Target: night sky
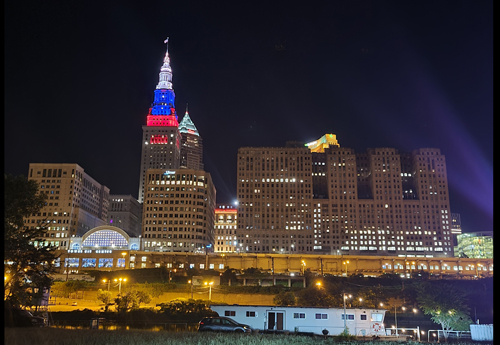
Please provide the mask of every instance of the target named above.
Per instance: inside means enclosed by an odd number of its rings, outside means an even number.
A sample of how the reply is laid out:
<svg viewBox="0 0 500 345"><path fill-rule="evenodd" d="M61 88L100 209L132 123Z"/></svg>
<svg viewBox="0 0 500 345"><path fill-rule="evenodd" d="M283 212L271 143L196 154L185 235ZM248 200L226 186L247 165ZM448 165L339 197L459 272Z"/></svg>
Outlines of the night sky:
<svg viewBox="0 0 500 345"><path fill-rule="evenodd" d="M217 203L234 202L236 195L236 161L238 147L284 146L287 140L312 141L327 133L335 133L341 146L364 152L367 148L392 147L405 151L428 147L439 148L447 160L451 211L461 213L463 232L493 231L493 1L320 1L316 2L240 1L4 1L5 173L27 176L29 163L77 163L95 180L109 187L112 194L130 194L137 198L139 181L142 132L166 49L163 41L168 37L177 112L180 121L189 102L189 114L203 139L205 170L211 173L217 190Z"/></svg>

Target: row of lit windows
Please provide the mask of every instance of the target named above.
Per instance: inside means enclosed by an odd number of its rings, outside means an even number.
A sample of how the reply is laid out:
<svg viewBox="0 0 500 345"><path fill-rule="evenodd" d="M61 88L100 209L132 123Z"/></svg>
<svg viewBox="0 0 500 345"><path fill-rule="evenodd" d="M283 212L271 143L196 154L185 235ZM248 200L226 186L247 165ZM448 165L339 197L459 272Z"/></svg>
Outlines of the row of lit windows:
<svg viewBox="0 0 500 345"><path fill-rule="evenodd" d="M440 270L444 271L449 270L459 271L464 270L463 266L459 265L454 265L453 268L447 264L440 265L442 266L436 265L429 265L429 270ZM406 265L406 270L415 270L413 269L422 270L426 270L428 269L426 264L412 265ZM488 271L488 270L493 271L493 263L489 267L489 268L485 265L478 265L477 270ZM396 270L400 270L404 269L404 265L395 263L393 268ZM392 265L387 263L382 265L382 269L392 269ZM470 270L474 270L474 265L469 265L464 267L466 271Z"/></svg>

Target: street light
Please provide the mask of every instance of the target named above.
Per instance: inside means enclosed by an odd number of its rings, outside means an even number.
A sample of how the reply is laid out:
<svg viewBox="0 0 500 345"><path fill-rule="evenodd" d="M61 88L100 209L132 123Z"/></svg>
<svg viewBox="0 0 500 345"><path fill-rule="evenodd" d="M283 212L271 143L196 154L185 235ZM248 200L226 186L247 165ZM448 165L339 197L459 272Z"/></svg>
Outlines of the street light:
<svg viewBox="0 0 500 345"><path fill-rule="evenodd" d="M344 314L344 332L347 333L346 320L346 299L352 297L352 295L346 295L345 291L344 293L343 291L343 298Z"/></svg>
<svg viewBox="0 0 500 345"><path fill-rule="evenodd" d="M109 279L103 279L103 283L107 283L106 282L108 283L107 290L109 293L110 289L110 284L111 280Z"/></svg>
<svg viewBox="0 0 500 345"><path fill-rule="evenodd" d="M348 269L347 265L349 264L349 260L347 260L342 263L345 265L346 271L346 278L348 275Z"/></svg>
<svg viewBox="0 0 500 345"><path fill-rule="evenodd" d="M302 271L302 275L304 275L304 271L306 264L304 260L301 261Z"/></svg>
<svg viewBox="0 0 500 345"><path fill-rule="evenodd" d="M214 282L207 283L206 281L204 284L209 286L209 300L211 300L211 291L213 283Z"/></svg>
<svg viewBox="0 0 500 345"><path fill-rule="evenodd" d="M193 279L192 279L187 282L191 284L191 299L193 299Z"/></svg>
<svg viewBox="0 0 500 345"><path fill-rule="evenodd" d="M399 336L398 332L397 317L397 308L396 304L394 305L395 311L395 322L396 336ZM414 308L411 310L415 313L417 313L417 309L415 308ZM402 306L401 308L403 311L403 313L406 309L406 307Z"/></svg>
<svg viewBox="0 0 500 345"><path fill-rule="evenodd" d="M398 338L399 334L398 332L397 317L397 308L396 303L394 307L395 309L395 327L396 335ZM407 308L403 307L402 307L403 311Z"/></svg>
<svg viewBox="0 0 500 345"><path fill-rule="evenodd" d="M114 279L115 282L119 281L118 285L119 287L119 294L121 294L121 287L122 281L125 282L126 282L126 278L120 278L118 279Z"/></svg>

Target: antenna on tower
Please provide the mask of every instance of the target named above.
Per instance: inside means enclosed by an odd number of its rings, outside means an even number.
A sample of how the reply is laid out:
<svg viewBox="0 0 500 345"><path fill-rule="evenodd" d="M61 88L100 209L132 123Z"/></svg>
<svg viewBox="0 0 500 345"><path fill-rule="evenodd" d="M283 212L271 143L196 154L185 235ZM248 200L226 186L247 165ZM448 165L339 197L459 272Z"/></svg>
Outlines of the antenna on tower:
<svg viewBox="0 0 500 345"><path fill-rule="evenodd" d="M188 103L186 103L186 109L185 113L188 114Z"/></svg>
<svg viewBox="0 0 500 345"><path fill-rule="evenodd" d="M164 41L165 44L167 44L167 53L168 51L168 43L169 37L167 37Z"/></svg>

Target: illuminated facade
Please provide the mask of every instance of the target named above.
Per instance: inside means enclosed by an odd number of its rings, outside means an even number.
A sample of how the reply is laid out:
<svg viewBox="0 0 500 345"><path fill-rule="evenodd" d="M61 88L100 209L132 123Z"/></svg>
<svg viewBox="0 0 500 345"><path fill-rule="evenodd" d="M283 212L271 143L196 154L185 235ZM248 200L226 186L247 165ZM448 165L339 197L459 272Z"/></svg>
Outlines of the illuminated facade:
<svg viewBox="0 0 500 345"><path fill-rule="evenodd" d="M109 270L116 269L135 268L135 262L131 259L130 254L140 250L140 237L131 237L123 230L113 226L105 225L88 230L83 236L73 237L71 243L70 248L65 252L62 255L55 265L56 267L60 267L60 273L68 274L73 273L81 273L80 270L93 270L98 269Z"/></svg>
<svg viewBox="0 0 500 345"><path fill-rule="evenodd" d="M199 255L195 253L155 252L140 250L136 249L139 243L139 238L127 238L127 234L119 233L120 229L115 229L113 236L121 236L128 241L128 248L96 247L94 242L88 239L92 233L82 238L75 238L81 243L85 238L90 245L66 251L59 251L55 254L61 254L61 262L69 263L70 269L69 273L83 273L90 270L99 270L112 271L127 268L133 269L166 267L181 272L191 268L202 270L214 270L222 273L227 269L244 270L250 268L257 268L263 271L274 272L276 278L292 275L297 276L303 276L302 270L304 266L314 275L323 275L328 274L339 276L363 275L376 277L387 273L396 274L404 278L409 278L415 273L422 271L428 273L430 279L441 279L447 277L455 279L475 279L489 277L493 277L493 259L479 259L448 257L432 258L428 257L414 258L387 256L352 255L346 256L307 254L291 254L287 255L269 254L215 253L211 255ZM60 267L59 273L66 273L65 267L56 262L56 267ZM113 230L110 228L106 229L101 226L100 230ZM343 263L348 259L347 269Z"/></svg>
<svg viewBox="0 0 500 345"><path fill-rule="evenodd" d="M330 145L321 153L316 153L305 147L262 148L248 147L240 148L238 152L238 239L241 252L251 253L303 253L365 255L387 255L425 257L453 257L453 246L451 236L451 220L445 159L438 149L421 149L408 153L399 153L396 149L388 148L369 149L364 153L357 154L351 149Z"/></svg>
<svg viewBox="0 0 500 345"><path fill-rule="evenodd" d="M203 144L202 139L196 127L189 116L188 110L186 104L186 111L184 116L179 125L179 131L181 135L180 165L181 168L185 168L197 170L204 170L203 157Z"/></svg>
<svg viewBox="0 0 500 345"><path fill-rule="evenodd" d="M213 252L214 232L214 216L216 191L209 173L201 170L185 169L169 170L149 169L146 174L145 193L144 197L142 229L143 247L145 251L176 252L187 252L200 253Z"/></svg>
<svg viewBox="0 0 500 345"><path fill-rule="evenodd" d="M455 252L455 256L458 257L475 258L479 259L486 258L493 258L493 231L486 232L481 232L465 233L457 235L457 239L458 243Z"/></svg>
<svg viewBox="0 0 500 345"><path fill-rule="evenodd" d="M179 168L180 156L180 142L181 138L178 127L178 119L175 108L175 95L172 85L172 71L168 51L168 47L163 64L160 70L159 81L154 92L154 100L147 116L146 125L143 126L143 131L140 175L138 201L143 203L144 193L145 175L147 169L175 169Z"/></svg>
<svg viewBox="0 0 500 345"><path fill-rule="evenodd" d="M142 229L141 230L142 212L142 206L132 195L110 195L110 204L108 212L107 223L112 226L115 226L123 230L132 236L137 236L141 235Z"/></svg>
<svg viewBox="0 0 500 345"><path fill-rule="evenodd" d="M24 220L27 227L35 227L46 220L50 221L46 235L45 243L49 243L61 249L66 249L70 247L70 241L73 236L80 236L95 227L106 224L109 206L109 188L100 184L84 172L83 168L76 164L42 163L31 163L29 167L28 180L35 180L39 185L39 193L44 193L48 195L46 206L39 212Z"/></svg>
<svg viewBox="0 0 500 345"><path fill-rule="evenodd" d="M328 148L331 146L341 147L337 140L335 134L326 134L319 138L319 139L309 143L306 143L305 145L311 152L322 153L326 151L324 150Z"/></svg>
<svg viewBox="0 0 500 345"><path fill-rule="evenodd" d="M214 243L214 251L217 253L231 253L238 252L239 250L238 242L236 234L237 228L237 208L231 205L218 205L215 210Z"/></svg>

